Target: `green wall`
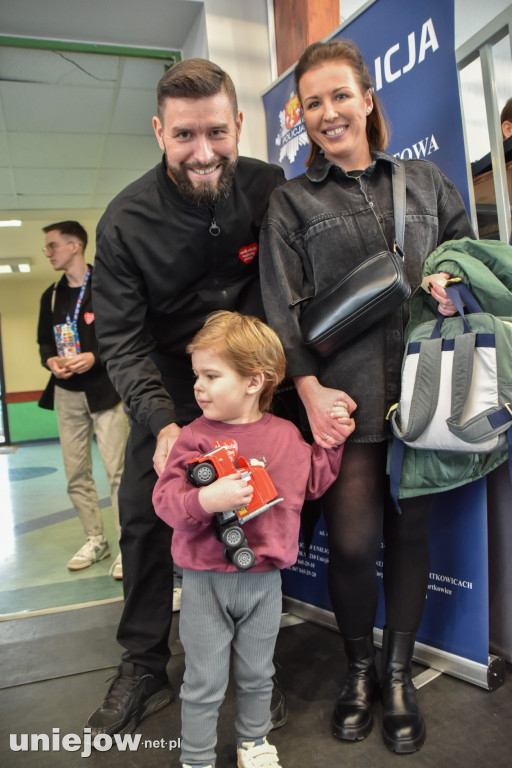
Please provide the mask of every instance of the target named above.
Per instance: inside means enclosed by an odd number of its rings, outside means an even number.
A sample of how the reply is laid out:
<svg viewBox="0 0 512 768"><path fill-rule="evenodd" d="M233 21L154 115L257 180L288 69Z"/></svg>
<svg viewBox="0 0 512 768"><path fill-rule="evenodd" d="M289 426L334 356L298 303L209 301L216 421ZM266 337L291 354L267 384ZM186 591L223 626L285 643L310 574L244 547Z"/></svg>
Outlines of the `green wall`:
<svg viewBox="0 0 512 768"><path fill-rule="evenodd" d="M54 438L58 438L58 431L56 415L55 411L46 410L39 408L36 402L22 402L20 403L11 403L7 405L11 443L15 443Z"/></svg>

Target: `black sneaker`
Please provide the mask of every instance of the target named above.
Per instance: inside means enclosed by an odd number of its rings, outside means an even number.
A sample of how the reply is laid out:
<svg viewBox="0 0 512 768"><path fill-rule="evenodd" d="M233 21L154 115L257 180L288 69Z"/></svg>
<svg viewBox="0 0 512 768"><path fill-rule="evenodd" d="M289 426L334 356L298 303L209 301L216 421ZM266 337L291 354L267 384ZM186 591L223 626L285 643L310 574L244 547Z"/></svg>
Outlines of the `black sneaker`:
<svg viewBox="0 0 512 768"><path fill-rule="evenodd" d="M274 685L272 694L271 705L271 714L272 730L278 729L286 724L288 717L288 707L286 698L283 692L279 689L276 677L274 675L273 680Z"/></svg>
<svg viewBox="0 0 512 768"><path fill-rule="evenodd" d="M113 678L105 698L101 706L90 715L85 727L90 728L92 738L98 734L131 733L142 719L168 705L174 699L174 693L169 682L163 682L151 674L136 674L136 668L132 663L123 662L119 666L116 674Z"/></svg>

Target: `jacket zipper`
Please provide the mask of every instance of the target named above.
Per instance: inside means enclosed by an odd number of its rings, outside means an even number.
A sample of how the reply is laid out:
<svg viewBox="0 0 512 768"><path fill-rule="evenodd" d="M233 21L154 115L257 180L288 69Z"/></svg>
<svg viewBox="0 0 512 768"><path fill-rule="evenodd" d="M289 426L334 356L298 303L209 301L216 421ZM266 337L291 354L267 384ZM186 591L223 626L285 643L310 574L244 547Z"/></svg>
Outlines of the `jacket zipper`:
<svg viewBox="0 0 512 768"><path fill-rule="evenodd" d="M209 228L209 232L213 237L217 237L221 232L220 228L215 219L215 207L208 208L211 220Z"/></svg>

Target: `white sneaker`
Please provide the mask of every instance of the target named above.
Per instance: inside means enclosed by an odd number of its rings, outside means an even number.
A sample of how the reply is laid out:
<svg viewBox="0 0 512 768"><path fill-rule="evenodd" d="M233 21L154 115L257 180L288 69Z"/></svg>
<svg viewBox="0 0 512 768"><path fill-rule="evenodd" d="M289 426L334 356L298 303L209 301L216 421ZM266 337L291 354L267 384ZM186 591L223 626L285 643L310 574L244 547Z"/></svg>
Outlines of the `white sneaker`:
<svg viewBox="0 0 512 768"><path fill-rule="evenodd" d="M182 588L180 587L175 587L173 590L173 612L178 612L180 611L181 603L181 598Z"/></svg>
<svg viewBox="0 0 512 768"><path fill-rule="evenodd" d="M237 764L238 768L282 768L278 756L276 748L268 743L266 737L262 737L264 738L253 741L243 742L241 747L237 751L238 760Z"/></svg>
<svg viewBox="0 0 512 768"><path fill-rule="evenodd" d="M108 543L106 539L103 535L89 536L87 541L73 557L69 561L67 564L68 569L72 571L76 571L84 569L110 556L110 551Z"/></svg>
<svg viewBox="0 0 512 768"><path fill-rule="evenodd" d="M192 766L189 764L182 763L182 768L213 768L213 765L211 764L202 766L198 766L196 765Z"/></svg>
<svg viewBox="0 0 512 768"><path fill-rule="evenodd" d="M112 565L109 571L109 575L110 575L116 580L123 580L123 570L122 563L121 554L119 553Z"/></svg>

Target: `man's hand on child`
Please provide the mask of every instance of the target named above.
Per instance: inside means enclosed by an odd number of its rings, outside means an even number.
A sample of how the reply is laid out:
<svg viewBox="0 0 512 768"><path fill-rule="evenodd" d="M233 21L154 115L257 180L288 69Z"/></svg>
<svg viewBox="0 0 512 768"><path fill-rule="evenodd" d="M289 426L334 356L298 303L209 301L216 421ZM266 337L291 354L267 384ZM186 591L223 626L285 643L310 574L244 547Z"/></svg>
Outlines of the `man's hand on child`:
<svg viewBox="0 0 512 768"><path fill-rule="evenodd" d="M153 458L153 465L156 473L159 477L164 470L169 455L171 450L181 431L181 429L176 423L172 423L161 429L158 435L155 451Z"/></svg>
<svg viewBox="0 0 512 768"><path fill-rule="evenodd" d="M240 473L236 473L223 477L219 478L210 485L202 487L199 492L199 501L203 509L206 513L211 515L221 512L238 509L249 504L253 495L253 488L244 477Z"/></svg>

